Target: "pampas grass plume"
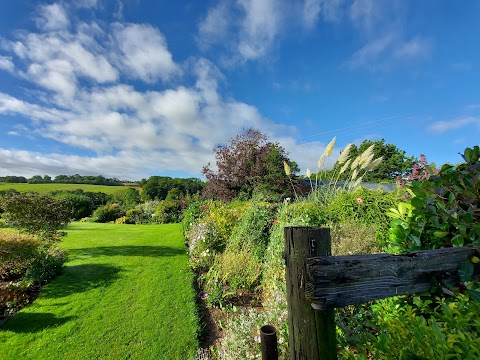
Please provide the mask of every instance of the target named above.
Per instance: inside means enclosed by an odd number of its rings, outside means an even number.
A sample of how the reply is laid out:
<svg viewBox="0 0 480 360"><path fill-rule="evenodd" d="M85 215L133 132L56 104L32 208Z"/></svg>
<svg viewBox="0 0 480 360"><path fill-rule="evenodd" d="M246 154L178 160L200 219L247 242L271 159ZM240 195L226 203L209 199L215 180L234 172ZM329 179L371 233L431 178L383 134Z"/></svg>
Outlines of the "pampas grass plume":
<svg viewBox="0 0 480 360"><path fill-rule="evenodd" d="M338 161L339 164L343 164L346 162L350 152L351 148L354 145L351 143L349 143L344 149L341 153L339 158Z"/></svg>
<svg viewBox="0 0 480 360"><path fill-rule="evenodd" d="M285 160L284 162L284 170L286 175L289 176L291 175L291 169L289 165Z"/></svg>
<svg viewBox="0 0 480 360"><path fill-rule="evenodd" d="M361 154L360 156L356 156L358 157L354 159L351 164L350 169L356 169L361 159Z"/></svg>
<svg viewBox="0 0 480 360"><path fill-rule="evenodd" d="M334 137L327 146L324 152L324 156L326 157L330 156L334 148L335 143L336 139L336 137Z"/></svg>
<svg viewBox="0 0 480 360"><path fill-rule="evenodd" d="M310 170L310 169L307 168L306 173L307 178L309 178L310 179L312 174Z"/></svg>
<svg viewBox="0 0 480 360"><path fill-rule="evenodd" d="M339 174L341 174L347 170L349 168L350 164L353 161L350 159L346 162L345 163L340 170Z"/></svg>
<svg viewBox="0 0 480 360"><path fill-rule="evenodd" d="M368 171L372 171L376 169L381 163L383 160L383 156L372 161L366 169Z"/></svg>

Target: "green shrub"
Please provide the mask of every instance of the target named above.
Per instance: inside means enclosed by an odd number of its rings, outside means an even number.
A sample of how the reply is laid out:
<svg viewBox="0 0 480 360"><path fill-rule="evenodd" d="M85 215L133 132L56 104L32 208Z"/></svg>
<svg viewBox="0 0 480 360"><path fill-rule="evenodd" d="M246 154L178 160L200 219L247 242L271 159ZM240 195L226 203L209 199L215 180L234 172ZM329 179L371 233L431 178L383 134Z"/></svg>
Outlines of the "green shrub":
<svg viewBox="0 0 480 360"><path fill-rule="evenodd" d="M48 196L35 193L14 193L12 194L0 197L0 207L5 211L2 215L6 224L13 227L31 234L37 234L43 237L48 238L67 225L70 220L71 211L66 201Z"/></svg>
<svg viewBox="0 0 480 360"><path fill-rule="evenodd" d="M40 248L37 255L32 262L27 271L25 275L25 279L33 281L35 283L41 283L47 280L51 279L61 272L63 266L64 260L64 253L61 249L55 248Z"/></svg>
<svg viewBox="0 0 480 360"><path fill-rule="evenodd" d="M429 309L427 315L418 315L418 309L413 305L404 304L398 307L398 301L394 298L378 301L372 305L373 315L373 321L377 334L367 334L363 339L363 344L357 351L366 355L370 353L374 358L383 359L476 359L480 358L480 345L478 338L480 331L480 320L478 316L480 309L480 303L471 299L466 295L461 294L448 301L441 298L437 299L438 305Z"/></svg>
<svg viewBox="0 0 480 360"><path fill-rule="evenodd" d="M125 216L126 218L125 223L130 224L141 224L143 219L143 212L140 210L136 208L135 209L131 209L127 210Z"/></svg>
<svg viewBox="0 0 480 360"><path fill-rule="evenodd" d="M332 224L331 228L332 250L332 256L343 255L366 254L381 253L381 248L377 245L376 236L377 232L375 224L371 225L367 225L363 223L352 220L345 220L343 222Z"/></svg>
<svg viewBox="0 0 480 360"><path fill-rule="evenodd" d="M328 219L330 224L335 224L354 221L365 225L368 227L372 227L376 229L375 237L378 247L384 247L388 241L388 235L390 218L387 215L388 209L397 204L400 196L395 192L385 192L381 190L368 190L362 187L360 187L350 192L340 190L337 194L327 206Z"/></svg>
<svg viewBox="0 0 480 360"><path fill-rule="evenodd" d="M161 223L176 223L180 221L181 215L180 203L178 201L168 200L163 200L157 205L155 213L156 218L156 222Z"/></svg>
<svg viewBox="0 0 480 360"><path fill-rule="evenodd" d="M391 251L396 253L416 250L431 249L453 246L463 246L480 244L480 212L478 211L480 204L480 148L476 146L472 149L467 147L463 156L465 162L455 167L448 165L443 166L438 175L434 175L424 182L415 181L406 187L412 196L408 202L400 203L397 209L391 209L389 215L394 219L391 223L390 238Z"/></svg>
<svg viewBox="0 0 480 360"><path fill-rule="evenodd" d="M109 204L104 206L103 206L94 211L93 216L96 222L104 223L108 222L112 222L121 217L124 216L124 212L123 212L118 204Z"/></svg>
<svg viewBox="0 0 480 360"><path fill-rule="evenodd" d="M152 201L147 201L143 203L136 206L135 210L141 211L135 216L136 222L134 223L141 224L146 224L155 223L155 214L156 208L160 202L161 201L154 200L150 200Z"/></svg>
<svg viewBox="0 0 480 360"><path fill-rule="evenodd" d="M26 303L29 301L29 295L28 293L31 289L33 284L31 282L23 281L10 281L8 282L0 282L0 315L8 315L14 313Z"/></svg>
<svg viewBox="0 0 480 360"><path fill-rule="evenodd" d="M183 213L182 218L182 227L184 235L189 232L192 225L200 220L206 213L208 201L192 201Z"/></svg>
<svg viewBox="0 0 480 360"><path fill-rule="evenodd" d="M447 298L443 293L439 297L435 292L378 301L373 304L371 313L373 325L368 333L352 347L357 348L348 354L348 358L353 358L353 353L362 353L366 356L384 359L396 358L401 359L452 359L477 359L480 355L480 345L477 338L480 333L480 321L478 317L480 303L469 296L478 298L480 293L470 290L462 294L454 294L444 288L450 294ZM390 246L388 250L394 253L400 253L417 250L425 250L453 246L480 244L480 214L477 209L480 204L479 188L480 150L477 145L474 149L466 149L463 156L466 162L456 166L444 165L438 175L433 175L423 182L415 181L405 187L411 196L407 202L402 202L387 214L393 218L389 232ZM475 286L475 283L462 278L464 291ZM471 267L473 273L473 264L465 263Z"/></svg>
<svg viewBox="0 0 480 360"><path fill-rule="evenodd" d="M37 255L40 243L36 237L29 235L24 235L0 231L0 280L7 281L20 279L26 274L27 270Z"/></svg>
<svg viewBox="0 0 480 360"><path fill-rule="evenodd" d="M67 204L71 211L71 218L77 220L91 215L93 211L93 203L90 197L84 194L80 194L71 192L62 192L57 198L65 200Z"/></svg>

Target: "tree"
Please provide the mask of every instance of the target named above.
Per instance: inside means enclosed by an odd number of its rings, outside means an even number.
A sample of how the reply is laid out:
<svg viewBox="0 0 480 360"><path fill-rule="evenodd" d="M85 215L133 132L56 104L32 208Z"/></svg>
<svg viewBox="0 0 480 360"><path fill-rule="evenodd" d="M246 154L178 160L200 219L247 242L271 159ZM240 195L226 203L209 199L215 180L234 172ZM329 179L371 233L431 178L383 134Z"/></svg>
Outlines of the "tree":
<svg viewBox="0 0 480 360"><path fill-rule="evenodd" d="M251 128L229 140L228 145L218 146L214 149L217 168L216 172L207 164L202 171L208 181L202 193L206 197L229 201L240 196L247 199L252 197L255 191L262 191L279 196L291 194L291 186L288 178L284 172L284 161L290 165L293 174L298 171L298 165L289 159L284 148L277 143L268 141L268 137L259 131Z"/></svg>
<svg viewBox="0 0 480 360"><path fill-rule="evenodd" d="M37 234L44 240L54 239L57 232L69 223L71 214L71 210L65 200L60 199L56 199L50 196L42 195L35 193L14 193L9 195L5 195L0 198L0 206L4 211L3 216L7 225L8 225L31 234Z"/></svg>
<svg viewBox="0 0 480 360"><path fill-rule="evenodd" d="M413 156L407 157L404 150L399 149L396 145L390 144L386 144L384 139L378 141L364 140L359 147L353 144L349 152L348 159L354 159L372 145L374 145L374 159L381 157L384 159L375 170L368 172L364 175L364 181L378 182L385 181L394 181L399 175L402 176L411 172L416 158ZM343 166L337 163L334 168L334 171L337 171ZM343 174L345 179L348 179L350 175L348 171Z"/></svg>

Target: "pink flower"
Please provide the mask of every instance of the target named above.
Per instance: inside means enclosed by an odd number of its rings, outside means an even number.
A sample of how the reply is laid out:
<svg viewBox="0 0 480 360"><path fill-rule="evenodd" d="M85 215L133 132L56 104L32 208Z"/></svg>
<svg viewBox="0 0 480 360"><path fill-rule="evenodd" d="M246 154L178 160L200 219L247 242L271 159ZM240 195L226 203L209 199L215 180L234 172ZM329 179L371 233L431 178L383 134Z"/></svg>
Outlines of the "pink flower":
<svg viewBox="0 0 480 360"><path fill-rule="evenodd" d="M359 204L363 204L363 199L361 197L357 197L359 198L356 198L356 202Z"/></svg>
<svg viewBox="0 0 480 360"><path fill-rule="evenodd" d="M205 292L203 296L202 295L202 300L206 300L208 296L207 292L206 294Z"/></svg>

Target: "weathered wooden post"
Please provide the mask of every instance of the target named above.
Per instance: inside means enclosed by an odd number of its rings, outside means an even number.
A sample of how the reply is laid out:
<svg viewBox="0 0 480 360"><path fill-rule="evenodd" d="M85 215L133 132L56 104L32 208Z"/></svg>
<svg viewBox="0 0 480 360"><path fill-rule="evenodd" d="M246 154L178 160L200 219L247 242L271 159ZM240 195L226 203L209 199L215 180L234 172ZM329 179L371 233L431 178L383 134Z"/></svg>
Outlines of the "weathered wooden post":
<svg viewBox="0 0 480 360"><path fill-rule="evenodd" d="M314 227L286 227L284 230L287 296L289 336L290 359L298 360L302 359L309 360L328 360L337 358L336 349L336 331L334 319L334 308L329 308L322 310L315 310L304 294L313 291L305 286L310 282L307 278L307 258L317 256L331 256L331 246L330 229Z"/></svg>

